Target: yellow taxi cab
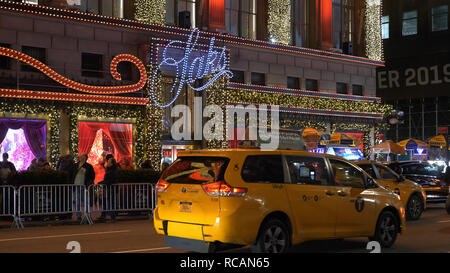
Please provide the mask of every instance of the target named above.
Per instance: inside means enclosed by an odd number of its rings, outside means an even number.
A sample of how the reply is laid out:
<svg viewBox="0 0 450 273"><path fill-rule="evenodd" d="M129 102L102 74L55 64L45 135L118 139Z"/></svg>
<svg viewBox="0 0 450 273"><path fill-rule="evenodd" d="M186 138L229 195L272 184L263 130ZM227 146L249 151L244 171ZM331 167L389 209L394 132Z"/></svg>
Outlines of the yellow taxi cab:
<svg viewBox="0 0 450 273"><path fill-rule="evenodd" d="M214 252L217 246L226 245L250 245L253 252L272 253L286 252L291 245L310 240L330 239L354 237L366 237L379 242L382 247L392 247L398 234L404 231L405 223L405 212L398 196L389 190L379 186L373 179L360 168L340 157L290 150L265 151L248 149L232 149L228 150L205 150L180 152L177 160L164 171L156 186L157 196L157 206L154 212L154 226L158 234L165 235L165 246L199 252Z"/></svg>
<svg viewBox="0 0 450 273"><path fill-rule="evenodd" d="M355 163L373 178L382 186L393 191L395 193L399 195L406 212L406 218L409 220L418 220L422 214L426 207L426 194L423 188L418 184L401 176L388 167L380 163L369 161L361 161Z"/></svg>

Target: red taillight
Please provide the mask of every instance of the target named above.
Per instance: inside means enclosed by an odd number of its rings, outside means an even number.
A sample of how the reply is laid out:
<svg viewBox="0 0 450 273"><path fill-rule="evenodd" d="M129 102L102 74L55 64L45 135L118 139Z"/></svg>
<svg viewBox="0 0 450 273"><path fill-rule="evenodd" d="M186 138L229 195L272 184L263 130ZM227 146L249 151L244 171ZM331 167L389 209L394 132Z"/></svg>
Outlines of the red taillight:
<svg viewBox="0 0 450 273"><path fill-rule="evenodd" d="M201 185L203 189L208 195L212 196L233 197L240 197L244 196L247 192L247 188L243 188L233 187L229 185L226 182L223 181L219 182L215 182Z"/></svg>
<svg viewBox="0 0 450 273"><path fill-rule="evenodd" d="M165 192L170 185L170 183L166 182L163 180L159 180L157 184L156 185L156 191L159 192Z"/></svg>

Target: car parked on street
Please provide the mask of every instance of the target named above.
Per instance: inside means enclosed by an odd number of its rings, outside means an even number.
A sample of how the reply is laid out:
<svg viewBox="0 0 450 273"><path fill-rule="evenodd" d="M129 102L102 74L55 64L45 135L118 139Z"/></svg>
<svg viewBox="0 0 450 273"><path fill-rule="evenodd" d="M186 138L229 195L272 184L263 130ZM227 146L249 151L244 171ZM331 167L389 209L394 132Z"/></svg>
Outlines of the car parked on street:
<svg viewBox="0 0 450 273"><path fill-rule="evenodd" d="M311 240L336 239L354 237L369 237L371 241L378 241L382 247L391 247L405 227L405 211L399 196L381 186L360 168L341 157L290 150L264 151L253 149L229 149L218 150L182 151L175 162L164 171L156 187L157 195L157 206L154 212L154 225L156 232L165 236L166 246L200 252L213 252L220 245L250 245L253 252L272 253L286 252L291 245Z"/></svg>
<svg viewBox="0 0 450 273"><path fill-rule="evenodd" d="M398 174L388 167L378 162L366 161L361 161L355 163L373 178L382 186L393 191L395 193L399 195L406 210L406 218L409 220L418 220L426 207L426 194L422 187L418 184L410 180L403 177L402 175Z"/></svg>
<svg viewBox="0 0 450 273"><path fill-rule="evenodd" d="M443 174L439 171L437 167L427 163L423 162L405 161L407 162L393 162L386 165L399 174L400 174L406 178L415 182L422 186L426 194L426 201L429 203L445 203L448 195L449 191L450 184L443 179Z"/></svg>

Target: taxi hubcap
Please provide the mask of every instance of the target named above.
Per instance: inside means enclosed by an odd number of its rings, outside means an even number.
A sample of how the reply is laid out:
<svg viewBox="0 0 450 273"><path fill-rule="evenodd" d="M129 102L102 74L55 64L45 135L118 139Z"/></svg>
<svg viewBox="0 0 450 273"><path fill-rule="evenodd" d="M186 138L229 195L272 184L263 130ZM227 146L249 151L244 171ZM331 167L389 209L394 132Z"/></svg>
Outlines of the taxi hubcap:
<svg viewBox="0 0 450 273"><path fill-rule="evenodd" d="M267 230L264 236L264 246L265 252L272 253L279 253L284 251L286 243L285 233L283 231L279 226L273 226Z"/></svg>
<svg viewBox="0 0 450 273"><path fill-rule="evenodd" d="M384 242L388 243L392 241L395 236L396 230L396 228L394 220L390 217L385 217L382 222L380 226L380 232L381 238Z"/></svg>
<svg viewBox="0 0 450 273"><path fill-rule="evenodd" d="M420 214L421 206L419 201L415 198L414 197L411 201L410 208L410 214L411 216L416 217Z"/></svg>

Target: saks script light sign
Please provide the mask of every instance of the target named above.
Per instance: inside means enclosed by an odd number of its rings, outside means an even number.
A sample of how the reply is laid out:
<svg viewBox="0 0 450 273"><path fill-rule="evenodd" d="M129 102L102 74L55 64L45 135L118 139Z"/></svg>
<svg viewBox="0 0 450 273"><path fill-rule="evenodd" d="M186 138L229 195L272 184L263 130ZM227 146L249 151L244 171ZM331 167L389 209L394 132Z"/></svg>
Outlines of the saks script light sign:
<svg viewBox="0 0 450 273"><path fill-rule="evenodd" d="M158 56L158 65L153 72L151 84L151 98L157 107L165 108L173 104L179 95L185 85L196 91L202 91L212 84L220 77L224 75L230 79L234 76L231 71L227 69L227 61L226 46L218 49L214 46L215 38L211 38L209 45L205 50L205 45L201 46L197 44L199 37L199 30L195 27L186 42L178 41L172 41L168 43ZM155 82L158 72L169 73L174 75L174 82L170 91L171 93L175 94L171 100L167 103L161 103L156 100L154 90ZM212 75L212 77L205 84L200 87L195 87L194 84L196 80Z"/></svg>

